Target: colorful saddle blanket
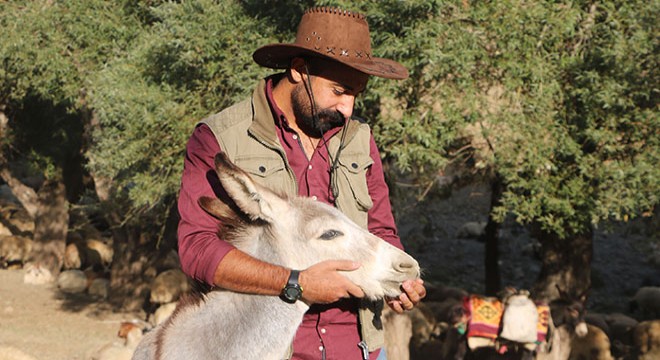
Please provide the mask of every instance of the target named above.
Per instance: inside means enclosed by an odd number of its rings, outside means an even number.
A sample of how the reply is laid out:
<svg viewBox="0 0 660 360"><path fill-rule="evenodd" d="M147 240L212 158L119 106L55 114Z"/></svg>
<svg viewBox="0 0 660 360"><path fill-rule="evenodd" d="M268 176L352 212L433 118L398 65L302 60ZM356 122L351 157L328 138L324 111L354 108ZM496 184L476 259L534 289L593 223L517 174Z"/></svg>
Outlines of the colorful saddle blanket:
<svg viewBox="0 0 660 360"><path fill-rule="evenodd" d="M537 343L547 342L550 314L550 309L548 305L544 303L536 303L538 313L537 332Z"/></svg>
<svg viewBox="0 0 660 360"><path fill-rule="evenodd" d="M503 305L498 299L494 298L477 296L478 295L471 295L464 299L464 309L469 320L467 330L467 338L478 337L493 339L497 339L500 331L500 324L503 313Z"/></svg>
<svg viewBox="0 0 660 360"><path fill-rule="evenodd" d="M504 306L500 300L496 298L473 295L464 298L463 307L468 319L467 330L468 343L472 349L479 347L486 346L496 347L501 329L502 318L505 310ZM550 311L548 304L536 303L538 313L537 330L537 338L536 345L546 341L548 330Z"/></svg>

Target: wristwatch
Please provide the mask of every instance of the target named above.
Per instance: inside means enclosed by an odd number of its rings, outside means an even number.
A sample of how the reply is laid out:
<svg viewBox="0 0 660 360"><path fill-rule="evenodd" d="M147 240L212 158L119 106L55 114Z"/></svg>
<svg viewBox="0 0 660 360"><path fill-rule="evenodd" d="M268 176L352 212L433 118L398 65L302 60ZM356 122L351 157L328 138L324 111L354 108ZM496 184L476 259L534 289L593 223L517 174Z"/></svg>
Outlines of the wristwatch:
<svg viewBox="0 0 660 360"><path fill-rule="evenodd" d="M291 270L291 272L286 285L285 285L280 296L284 302L293 304L302 297L303 290L298 282L298 278L301 271L295 270Z"/></svg>

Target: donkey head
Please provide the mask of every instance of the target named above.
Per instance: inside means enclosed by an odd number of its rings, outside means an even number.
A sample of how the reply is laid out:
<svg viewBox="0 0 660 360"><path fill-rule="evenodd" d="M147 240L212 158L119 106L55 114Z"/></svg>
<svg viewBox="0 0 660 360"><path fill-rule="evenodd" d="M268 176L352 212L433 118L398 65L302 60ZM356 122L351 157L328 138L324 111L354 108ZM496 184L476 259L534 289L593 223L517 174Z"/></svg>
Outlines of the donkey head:
<svg viewBox="0 0 660 360"><path fill-rule="evenodd" d="M374 299L386 296L398 296L401 292L400 286L403 281L420 277L419 264L407 254L363 229L334 207L305 197L288 198L277 194L258 184L245 172L230 162L224 153L220 153L215 157L216 172L230 201L222 201L216 198L202 197L198 203L210 214L220 219L222 224L221 236L239 249L259 259L294 269L304 269L323 260L342 259L358 262L362 265L358 270L343 273L346 277L362 288L368 298Z"/></svg>
<svg viewBox="0 0 660 360"><path fill-rule="evenodd" d="M588 290L578 296L571 296L568 292L564 291L557 284L556 286L560 296L559 298L550 302L551 314L554 324L558 327L564 324L570 330L575 332L578 337L584 337L588 331L585 320L586 311L585 306Z"/></svg>

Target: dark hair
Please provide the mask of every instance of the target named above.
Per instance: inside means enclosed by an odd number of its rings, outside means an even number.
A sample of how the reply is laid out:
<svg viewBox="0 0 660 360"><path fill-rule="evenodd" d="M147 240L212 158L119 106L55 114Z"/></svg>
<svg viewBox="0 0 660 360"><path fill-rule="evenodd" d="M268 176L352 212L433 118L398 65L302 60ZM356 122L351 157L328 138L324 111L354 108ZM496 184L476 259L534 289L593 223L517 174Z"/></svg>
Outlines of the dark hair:
<svg viewBox="0 0 660 360"><path fill-rule="evenodd" d="M330 59L314 56L306 55L302 55L292 58L290 61L288 70L291 70L293 60L296 58L302 59L307 67L307 70L303 72L307 72L311 75L317 76L322 75L326 65L330 63L338 63Z"/></svg>

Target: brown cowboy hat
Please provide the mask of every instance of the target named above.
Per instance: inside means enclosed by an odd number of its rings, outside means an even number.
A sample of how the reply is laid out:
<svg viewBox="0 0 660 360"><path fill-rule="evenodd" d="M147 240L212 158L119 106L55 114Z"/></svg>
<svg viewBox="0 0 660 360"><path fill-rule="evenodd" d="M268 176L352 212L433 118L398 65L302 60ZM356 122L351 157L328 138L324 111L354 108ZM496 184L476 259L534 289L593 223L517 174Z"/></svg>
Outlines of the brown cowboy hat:
<svg viewBox="0 0 660 360"><path fill-rule="evenodd" d="M257 49L253 54L253 59L260 65L271 68L282 69L289 67L291 58L298 56L318 56L334 60L367 74L390 79L404 79L408 77L408 71L403 65L392 60L374 57L372 53L369 29L365 16L358 13L330 7L316 7L307 10L303 15L299 25L295 42L291 44L270 44Z"/></svg>

